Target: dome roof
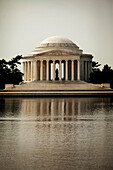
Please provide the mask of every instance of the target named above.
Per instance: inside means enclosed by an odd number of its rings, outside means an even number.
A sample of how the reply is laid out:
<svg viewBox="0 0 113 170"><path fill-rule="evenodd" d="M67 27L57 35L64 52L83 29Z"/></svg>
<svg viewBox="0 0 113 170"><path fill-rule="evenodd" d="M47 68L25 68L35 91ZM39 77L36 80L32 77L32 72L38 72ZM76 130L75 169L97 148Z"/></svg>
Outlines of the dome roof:
<svg viewBox="0 0 113 170"><path fill-rule="evenodd" d="M67 38L59 36L54 36L50 37L42 41L41 44L55 43L64 43L62 44L66 43L69 44L69 43L73 44L73 42Z"/></svg>
<svg viewBox="0 0 113 170"><path fill-rule="evenodd" d="M53 36L51 37L50 37L42 41L35 49L35 50L32 51L32 54L36 54L38 55L43 53L47 53L54 50L55 51L60 51L58 50L63 51L73 54L81 54L82 52L77 45L67 38L59 36Z"/></svg>

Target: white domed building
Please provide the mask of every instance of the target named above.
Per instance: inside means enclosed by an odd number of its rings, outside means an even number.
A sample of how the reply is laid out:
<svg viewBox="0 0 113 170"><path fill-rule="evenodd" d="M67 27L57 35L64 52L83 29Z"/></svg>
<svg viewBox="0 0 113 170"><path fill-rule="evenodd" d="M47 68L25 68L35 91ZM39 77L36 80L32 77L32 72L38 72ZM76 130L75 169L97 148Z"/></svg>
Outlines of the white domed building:
<svg viewBox="0 0 113 170"><path fill-rule="evenodd" d="M43 41L33 50L31 55L24 55L22 59L23 67L24 78L24 82L37 81L72 81L79 80L88 81L92 70L92 60L93 56L88 54L83 54L83 51L75 44L70 40L66 38L58 36L55 36L48 38Z"/></svg>

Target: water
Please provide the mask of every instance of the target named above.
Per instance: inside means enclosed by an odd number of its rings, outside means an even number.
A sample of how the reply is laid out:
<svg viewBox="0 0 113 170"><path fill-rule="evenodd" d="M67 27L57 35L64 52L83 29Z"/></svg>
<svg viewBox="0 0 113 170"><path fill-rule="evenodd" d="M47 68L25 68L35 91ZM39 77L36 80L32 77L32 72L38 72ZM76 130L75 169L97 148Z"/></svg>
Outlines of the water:
<svg viewBox="0 0 113 170"><path fill-rule="evenodd" d="M1 98L0 101L0 170L113 170L113 98Z"/></svg>

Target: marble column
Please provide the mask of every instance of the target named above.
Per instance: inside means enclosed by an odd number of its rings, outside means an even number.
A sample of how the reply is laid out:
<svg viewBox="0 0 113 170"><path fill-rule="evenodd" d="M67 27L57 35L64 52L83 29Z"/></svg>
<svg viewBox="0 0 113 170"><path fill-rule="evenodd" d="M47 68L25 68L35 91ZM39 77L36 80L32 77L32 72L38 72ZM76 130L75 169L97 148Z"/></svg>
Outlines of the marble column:
<svg viewBox="0 0 113 170"><path fill-rule="evenodd" d="M34 80L37 80L37 61L35 61L34 64Z"/></svg>
<svg viewBox="0 0 113 170"><path fill-rule="evenodd" d="M92 61L90 61L90 74L92 71Z"/></svg>
<svg viewBox="0 0 113 170"><path fill-rule="evenodd" d="M71 75L71 79L73 82L74 78L74 60L71 60L71 67L72 65L71 72L72 70Z"/></svg>
<svg viewBox="0 0 113 170"><path fill-rule="evenodd" d="M27 81L29 81L29 60L27 63Z"/></svg>
<svg viewBox="0 0 113 170"><path fill-rule="evenodd" d="M82 80L86 79L84 77L84 61L82 61Z"/></svg>
<svg viewBox="0 0 113 170"><path fill-rule="evenodd" d="M31 60L31 81L33 81L33 62Z"/></svg>
<svg viewBox="0 0 113 170"><path fill-rule="evenodd" d="M24 73L23 79L25 82L25 62L23 62L23 75Z"/></svg>
<svg viewBox="0 0 113 170"><path fill-rule="evenodd" d="M49 61L47 59L46 64L46 79L48 82L49 78Z"/></svg>
<svg viewBox="0 0 113 170"><path fill-rule="evenodd" d="M60 59L59 64L59 80L62 80L62 64Z"/></svg>
<svg viewBox="0 0 113 170"><path fill-rule="evenodd" d="M83 80L83 61L80 61L80 80Z"/></svg>
<svg viewBox="0 0 113 170"><path fill-rule="evenodd" d="M25 62L25 81L27 81L27 62Z"/></svg>
<svg viewBox="0 0 113 170"><path fill-rule="evenodd" d="M87 61L85 61L85 81L87 81Z"/></svg>
<svg viewBox="0 0 113 170"><path fill-rule="evenodd" d="M55 61L53 59L53 82L55 79Z"/></svg>
<svg viewBox="0 0 113 170"><path fill-rule="evenodd" d="M43 62L44 61L40 60L40 80L43 80Z"/></svg>
<svg viewBox="0 0 113 170"><path fill-rule="evenodd" d="M77 75L77 80L80 80L80 62L81 61L77 60L77 70L78 68Z"/></svg>
<svg viewBox="0 0 113 170"><path fill-rule="evenodd" d="M68 60L66 60L65 62L65 66L66 70L65 68L65 73L66 77L65 75L67 81L68 79Z"/></svg>
<svg viewBox="0 0 113 170"><path fill-rule="evenodd" d="M22 70L23 74L25 70L25 64L26 63L22 62Z"/></svg>
<svg viewBox="0 0 113 170"><path fill-rule="evenodd" d="M90 78L90 61L88 61L88 81Z"/></svg>

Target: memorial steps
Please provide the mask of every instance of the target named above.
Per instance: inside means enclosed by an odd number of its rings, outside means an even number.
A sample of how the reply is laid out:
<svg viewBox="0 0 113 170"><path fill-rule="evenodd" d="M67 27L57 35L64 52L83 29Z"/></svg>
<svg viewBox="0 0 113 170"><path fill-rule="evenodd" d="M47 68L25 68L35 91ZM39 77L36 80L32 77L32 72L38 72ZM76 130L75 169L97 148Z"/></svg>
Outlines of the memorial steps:
<svg viewBox="0 0 113 170"><path fill-rule="evenodd" d="M93 91L97 90L98 91L106 90L110 90L110 88L104 88L99 85L97 85L93 84L78 80L74 81L36 81L24 83L20 85L16 85L12 88L8 88L4 90L9 91L27 91L25 92L30 91L36 91L36 92L40 91L51 92L49 91L53 92L52 91L56 92L57 90L57 92L64 91L64 92L68 91L72 92L73 91L91 91L89 90Z"/></svg>

